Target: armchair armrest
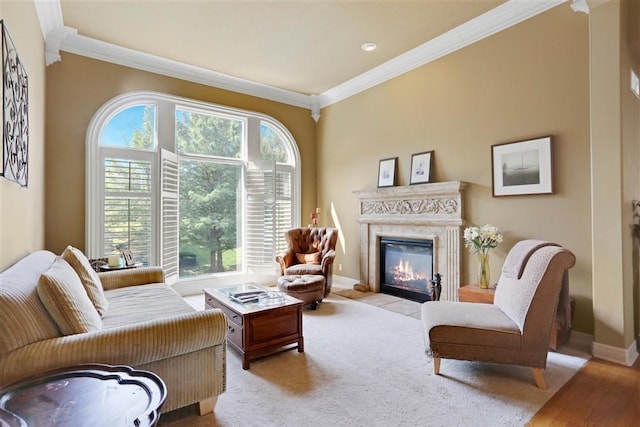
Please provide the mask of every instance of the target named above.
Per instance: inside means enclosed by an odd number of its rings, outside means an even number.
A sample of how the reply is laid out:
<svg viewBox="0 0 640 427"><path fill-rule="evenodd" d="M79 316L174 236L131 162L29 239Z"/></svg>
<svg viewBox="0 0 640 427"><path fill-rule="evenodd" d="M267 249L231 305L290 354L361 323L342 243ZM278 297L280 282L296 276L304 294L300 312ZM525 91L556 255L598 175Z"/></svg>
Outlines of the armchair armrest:
<svg viewBox="0 0 640 427"><path fill-rule="evenodd" d="M105 290L115 289L124 287L156 283L164 283L164 272L161 267L153 266L155 267L146 267L134 268L98 273L104 289Z"/></svg>
<svg viewBox="0 0 640 427"><path fill-rule="evenodd" d="M284 275L286 268L294 264L295 262L295 255L293 250L289 249L277 255L275 259L280 264L281 270L281 275Z"/></svg>
<svg viewBox="0 0 640 427"><path fill-rule="evenodd" d="M326 272L328 267L334 262L335 257L336 253L335 250L330 250L326 252L321 261L321 267L324 273L325 272Z"/></svg>
<svg viewBox="0 0 640 427"><path fill-rule="evenodd" d="M204 348L226 344L227 320L221 310L211 309L108 329L96 332L71 335L41 341L22 347L4 355L0 360L0 384L12 382L35 372L41 372L67 366L84 363L122 364L132 366L137 366L197 351Z"/></svg>

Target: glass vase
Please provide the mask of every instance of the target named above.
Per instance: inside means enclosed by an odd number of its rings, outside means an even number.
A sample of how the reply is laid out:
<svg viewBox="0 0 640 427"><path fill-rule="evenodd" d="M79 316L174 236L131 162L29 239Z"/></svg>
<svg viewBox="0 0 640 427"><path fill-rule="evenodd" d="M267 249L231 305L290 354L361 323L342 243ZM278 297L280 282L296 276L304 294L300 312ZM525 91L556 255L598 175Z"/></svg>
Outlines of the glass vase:
<svg viewBox="0 0 640 427"><path fill-rule="evenodd" d="M488 289L490 282L490 272L489 253L484 253L480 252L476 255L478 255L478 282L481 289Z"/></svg>

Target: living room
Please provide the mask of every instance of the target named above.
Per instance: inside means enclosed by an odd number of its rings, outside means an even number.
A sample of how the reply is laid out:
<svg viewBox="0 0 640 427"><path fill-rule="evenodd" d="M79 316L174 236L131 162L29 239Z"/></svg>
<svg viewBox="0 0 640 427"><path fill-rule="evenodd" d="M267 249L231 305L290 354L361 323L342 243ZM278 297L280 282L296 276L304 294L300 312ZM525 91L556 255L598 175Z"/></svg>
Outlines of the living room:
<svg viewBox="0 0 640 427"><path fill-rule="evenodd" d="M323 208L322 226L339 226L341 237L333 273L348 279L359 280L360 232L355 191L376 188L379 160L398 156L398 186L409 185L411 154L434 150L433 182L463 181L468 183L465 193L465 217L468 225L496 224L505 234L505 241L492 252L492 271L498 272L510 247L521 239L536 238L557 242L575 253L578 262L570 274L570 292L576 303L572 326L576 337L591 340L594 355L626 365L635 361L640 313L637 243L631 233L634 200L639 200L637 164L639 160L640 102L628 88L629 69L640 70L637 25L631 25L626 18L638 20L637 2L611 0L592 7L588 14L572 10L570 1L422 66L321 109L317 124L308 109L60 51L61 60L46 66L43 32L33 2L2 1L0 11L29 74L29 185L26 189L0 179L0 270L4 270L26 254L44 248L60 254L67 245L85 247L85 147L87 127L96 111L111 98L129 91L155 91L266 114L283 123L297 142L302 164L301 222L317 207ZM491 145L553 135L554 194L492 198ZM463 253L461 283L473 283L476 268L472 256Z"/></svg>

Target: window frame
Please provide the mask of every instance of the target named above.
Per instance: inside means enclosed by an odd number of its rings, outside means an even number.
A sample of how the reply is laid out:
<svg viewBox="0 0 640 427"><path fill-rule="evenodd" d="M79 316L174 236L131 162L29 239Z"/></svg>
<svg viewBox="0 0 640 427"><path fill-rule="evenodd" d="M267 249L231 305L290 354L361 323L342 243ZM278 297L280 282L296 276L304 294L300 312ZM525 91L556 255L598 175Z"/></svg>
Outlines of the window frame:
<svg viewBox="0 0 640 427"><path fill-rule="evenodd" d="M177 109L183 109L245 120L246 124L245 134L241 149L241 159L209 157L220 161L233 160L229 163L241 163L244 171L251 160L260 160L260 125L264 123L279 133L285 145L292 163L277 163L277 168L292 170L292 227L298 227L300 223L301 197L301 162L297 143L287 128L274 118L264 114L191 99L163 93L146 91L134 91L117 96L106 102L97 110L88 126L85 144L86 149L85 186L86 207L85 222L85 251L90 258L103 257L104 198L103 171L105 157L122 157L125 152L128 159L152 160L152 238L150 260L151 265L160 265L161 257L161 237L162 230L160 206L161 194L161 150L165 149L175 153L180 158L194 158L198 156L177 154L175 146L175 113ZM154 140L155 145L153 150L123 147L101 146L100 142L102 131L107 123L116 115L127 108L143 104L153 104L156 108ZM246 194L243 188L243 198L241 218L246 219ZM243 242L246 237L246 226L242 224ZM227 273L215 273L204 277L209 278ZM248 273L246 264L243 272ZM195 278L182 281L199 280Z"/></svg>

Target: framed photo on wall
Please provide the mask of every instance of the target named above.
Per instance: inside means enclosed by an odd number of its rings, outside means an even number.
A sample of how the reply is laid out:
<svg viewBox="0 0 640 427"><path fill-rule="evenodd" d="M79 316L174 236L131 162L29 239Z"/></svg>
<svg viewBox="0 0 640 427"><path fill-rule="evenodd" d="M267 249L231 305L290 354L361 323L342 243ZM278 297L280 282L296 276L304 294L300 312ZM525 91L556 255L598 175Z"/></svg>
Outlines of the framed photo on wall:
<svg viewBox="0 0 640 427"><path fill-rule="evenodd" d="M553 194L553 148L551 135L533 139L492 145L492 189L494 197L520 195Z"/></svg>
<svg viewBox="0 0 640 427"><path fill-rule="evenodd" d="M394 158L389 158L380 160L379 164L378 183L378 188L395 186L396 182L397 157L392 157Z"/></svg>
<svg viewBox="0 0 640 427"><path fill-rule="evenodd" d="M426 151L428 152L418 153L412 155L411 166L410 185L428 183L431 181L431 171L432 167L433 151Z"/></svg>

